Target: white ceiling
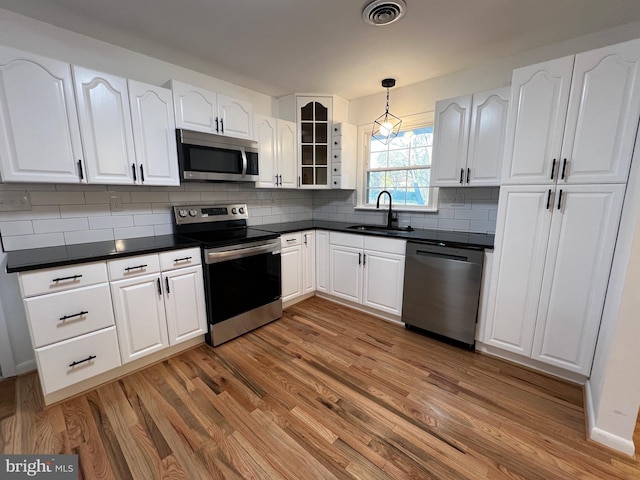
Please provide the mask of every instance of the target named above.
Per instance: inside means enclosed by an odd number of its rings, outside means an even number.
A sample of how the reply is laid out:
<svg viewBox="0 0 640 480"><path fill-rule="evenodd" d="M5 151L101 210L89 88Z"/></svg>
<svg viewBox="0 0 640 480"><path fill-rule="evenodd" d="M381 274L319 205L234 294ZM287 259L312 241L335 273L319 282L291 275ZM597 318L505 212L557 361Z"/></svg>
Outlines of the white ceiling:
<svg viewBox="0 0 640 480"><path fill-rule="evenodd" d="M407 0L407 15L389 26L375 27L365 24L361 17L362 9L370 0L0 0L0 7L198 71L206 65L209 74L212 64L217 78L273 96L297 92L329 92L351 99L381 92L380 79L395 76L398 86L404 86L478 65L485 62L623 24L640 21L640 0Z"/></svg>

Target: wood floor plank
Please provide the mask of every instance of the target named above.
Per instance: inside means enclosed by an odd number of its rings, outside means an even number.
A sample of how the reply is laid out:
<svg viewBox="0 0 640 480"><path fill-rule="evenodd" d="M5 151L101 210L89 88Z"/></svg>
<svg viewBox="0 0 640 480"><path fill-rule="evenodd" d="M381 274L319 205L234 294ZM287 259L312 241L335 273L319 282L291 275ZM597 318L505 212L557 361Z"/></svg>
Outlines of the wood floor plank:
<svg viewBox="0 0 640 480"><path fill-rule="evenodd" d="M15 399L0 422L0 453L78 453L81 479L249 479L272 480L360 479L367 480L409 479L546 480L584 479L589 480L640 479L640 461L586 441L582 387L493 357L460 349L366 314L316 297L286 309L281 319L215 348L204 344L72 399L44 408L37 375L19 376L7 390ZM640 442L640 421L634 438Z"/></svg>

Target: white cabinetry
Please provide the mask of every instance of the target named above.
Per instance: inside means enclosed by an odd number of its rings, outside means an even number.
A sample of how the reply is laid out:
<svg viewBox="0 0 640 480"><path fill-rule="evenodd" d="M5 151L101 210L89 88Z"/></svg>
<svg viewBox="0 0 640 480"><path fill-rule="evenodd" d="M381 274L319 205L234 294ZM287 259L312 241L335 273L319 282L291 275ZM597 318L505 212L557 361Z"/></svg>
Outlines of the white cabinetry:
<svg viewBox="0 0 640 480"><path fill-rule="evenodd" d="M289 302L296 299L300 299L304 295L311 294L316 290L315 249L315 231L305 231L281 235L282 283L282 302Z"/></svg>
<svg viewBox="0 0 640 480"><path fill-rule="evenodd" d="M101 262L20 273L19 280L22 294L43 393L46 395L117 367L121 365L105 265Z"/></svg>
<svg viewBox="0 0 640 480"><path fill-rule="evenodd" d="M206 332L206 319L202 273L200 262L200 251L196 248L127 258L109 261L108 266L122 361L126 363L136 359ZM172 265L168 258L172 258L176 261Z"/></svg>
<svg viewBox="0 0 640 480"><path fill-rule="evenodd" d="M30 182L79 183L83 181L81 174L82 150L70 64L0 46L0 177L3 182Z"/></svg>
<svg viewBox="0 0 640 480"><path fill-rule="evenodd" d="M139 177L133 179L145 185L179 186L179 175L172 92L168 89L146 84L128 79L129 99L131 112L134 144Z"/></svg>
<svg viewBox="0 0 640 480"><path fill-rule="evenodd" d="M640 109L640 39L615 45L514 70L507 132L502 184L533 184L624 183L627 179Z"/></svg>
<svg viewBox="0 0 640 480"><path fill-rule="evenodd" d="M357 140L357 126L345 123L334 123L332 128L331 153L331 188L336 189L355 189L356 183L356 162Z"/></svg>
<svg viewBox="0 0 640 480"><path fill-rule="evenodd" d="M589 374L605 296L624 192L625 185L568 185L554 188L546 186L509 186L501 188L496 237L496 252L490 285L491 292L488 307L484 343L583 375Z"/></svg>
<svg viewBox="0 0 640 480"><path fill-rule="evenodd" d="M404 277L404 261L406 244L404 240L330 232L330 274L329 293L333 296L395 315L401 315L402 305L402 293Z"/></svg>
<svg viewBox="0 0 640 480"><path fill-rule="evenodd" d="M172 79L169 84L173 92L174 108L177 128L182 128L197 131L249 139L253 139L253 108L251 103L180 82Z"/></svg>
<svg viewBox="0 0 640 480"><path fill-rule="evenodd" d="M453 98L436 102L436 106L432 168L434 174L432 185L437 187L456 186L495 186L500 184L500 171L503 154L510 88L506 87L480 93Z"/></svg>
<svg viewBox="0 0 640 480"><path fill-rule="evenodd" d="M329 292L330 259L330 231L316 230L314 240L316 244L315 263L316 267L316 290L320 292L327 293Z"/></svg>
<svg viewBox="0 0 640 480"><path fill-rule="evenodd" d="M255 186L262 188L296 188L296 173L297 169L296 154L296 128L295 123L257 114L254 114L254 133L259 145L259 180Z"/></svg>

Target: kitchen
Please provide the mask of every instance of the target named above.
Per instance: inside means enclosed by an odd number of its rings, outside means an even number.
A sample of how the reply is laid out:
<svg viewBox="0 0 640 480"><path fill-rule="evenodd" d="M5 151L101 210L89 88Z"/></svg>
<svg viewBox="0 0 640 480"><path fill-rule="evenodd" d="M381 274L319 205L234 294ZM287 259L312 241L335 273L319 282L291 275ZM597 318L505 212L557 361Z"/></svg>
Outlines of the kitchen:
<svg viewBox="0 0 640 480"><path fill-rule="evenodd" d="M147 187L67 186L48 184L29 185L27 189L24 184L2 184L2 191L28 191L32 208L28 218L11 222L14 230L2 231L6 249L33 247L104 240L109 231L118 238L171 234L172 222L167 206L176 204L243 202L249 205L253 225L312 219L384 224L384 213L372 213L354 209L354 191L331 190L315 192L304 190L261 190L240 184L191 184L173 187ZM1 44L29 50L94 68L157 84L173 78L207 86L212 90L250 99L255 111L272 113L272 98L228 85L209 77L82 37L87 46L81 50L74 46L75 34L3 11ZM632 27L586 38L571 44L565 44L519 57L515 60L499 62L461 73L456 79L466 85L463 90L445 79L437 79L424 85L392 89L392 112L416 112L413 102L419 101L425 111L432 110L435 101L471 91L476 92L507 84L514 66L521 66L638 37ZM401 214L401 222L407 215L409 224L422 228L451 228L451 219L456 220L454 229L471 230L473 219L455 218L458 210L478 209L488 222L496 219L498 188L467 188L440 192L438 214ZM13 292L16 299L21 295L8 285L3 291L2 305L7 319L17 364L29 369L28 362L33 359L27 330L11 323L16 306L5 301L5 292ZM368 122L378 116L385 100L379 95L374 99L349 102L349 116L355 124ZM603 400L615 402L615 386L604 385L616 376L601 379ZM603 357L602 368L606 370L613 354ZM624 279L622 275L611 280L619 283L621 297ZM636 218L631 217L628 226L631 239ZM33 37L34 30L49 41L45 42ZM610 351L619 351L620 347L616 344ZM492 232L491 225L481 231ZM608 333L615 339L616 330ZM627 262L619 266L625 271ZM144 60L144 68L137 66Z"/></svg>

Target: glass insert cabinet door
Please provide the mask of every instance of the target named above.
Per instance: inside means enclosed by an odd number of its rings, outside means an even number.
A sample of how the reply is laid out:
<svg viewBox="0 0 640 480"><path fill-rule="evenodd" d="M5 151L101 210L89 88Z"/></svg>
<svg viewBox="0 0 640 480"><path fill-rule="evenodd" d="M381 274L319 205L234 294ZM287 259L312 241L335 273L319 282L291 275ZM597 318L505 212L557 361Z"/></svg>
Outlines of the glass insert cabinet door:
<svg viewBox="0 0 640 480"><path fill-rule="evenodd" d="M332 99L319 97L298 97L297 101L298 109L300 140L299 154L300 162L299 187L329 187L329 181L330 135L332 119Z"/></svg>

